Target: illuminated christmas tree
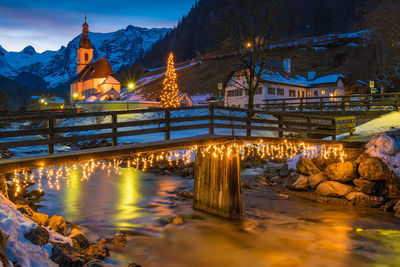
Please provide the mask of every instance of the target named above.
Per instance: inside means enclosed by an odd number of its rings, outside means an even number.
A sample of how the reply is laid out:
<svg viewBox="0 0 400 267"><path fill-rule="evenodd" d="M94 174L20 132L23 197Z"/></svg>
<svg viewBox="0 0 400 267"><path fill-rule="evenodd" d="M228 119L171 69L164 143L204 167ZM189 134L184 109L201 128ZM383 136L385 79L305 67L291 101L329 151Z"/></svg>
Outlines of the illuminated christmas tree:
<svg viewBox="0 0 400 267"><path fill-rule="evenodd" d="M177 82L177 76L175 68L174 57L173 53L172 52L169 56L167 64L167 68L163 82L163 88L160 95L161 105L161 107L165 108L174 107L179 107L180 105L179 101L178 100L178 94L179 92Z"/></svg>

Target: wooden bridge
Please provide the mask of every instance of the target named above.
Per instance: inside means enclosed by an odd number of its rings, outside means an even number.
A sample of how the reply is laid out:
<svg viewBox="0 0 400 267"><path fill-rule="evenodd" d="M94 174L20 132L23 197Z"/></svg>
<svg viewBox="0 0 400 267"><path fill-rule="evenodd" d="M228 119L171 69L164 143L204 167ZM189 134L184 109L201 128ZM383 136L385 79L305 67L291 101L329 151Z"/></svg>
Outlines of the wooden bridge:
<svg viewBox="0 0 400 267"><path fill-rule="evenodd" d="M230 156L218 157L201 149L209 145L265 142L263 143L277 144L288 141L292 144L307 143L305 144L331 146L340 144L346 149L354 150L360 153L363 143L344 142L297 138L289 139L281 138L287 133L303 133L305 137L311 137L315 135L334 136L347 128L339 127L344 120L339 120L329 117L295 114L273 114L263 111L250 112L246 109L228 108L208 106L199 107L108 112L61 114L34 114L30 115L1 117L0 121L4 126L9 122L33 122L28 129L7 130L0 132L0 148L13 148L40 145L48 147L49 155L39 155L27 158L17 158L0 160L0 173L9 173L19 169L33 169L43 167L64 165L98 159L109 159L119 157L127 157L140 153L148 153L158 151L170 151L196 147L194 194L193 207L197 209L228 218L240 218L242 213L239 154L238 150L234 149ZM94 139L96 138L111 138L113 146L60 153L54 153L54 144L67 143ZM163 140L155 141L151 140L138 144L120 144L118 138L139 135L149 135L154 133L163 135ZM205 128L206 136L200 132L196 135L191 131L188 137L182 138L174 138L171 134L178 133L188 130L201 130ZM102 118L93 121L91 125L66 124L75 119L89 118ZM230 130L230 135L218 133L221 128ZM266 137L261 135L272 132L278 137ZM108 131L99 133L84 133L91 130L98 131ZM63 133L75 133L75 136L64 136ZM29 140L21 139L27 137L34 137Z"/></svg>
<svg viewBox="0 0 400 267"><path fill-rule="evenodd" d="M398 110L400 106L400 93L385 93L383 94L356 94L348 96L331 96L315 97L293 98L284 98L264 100L265 102L265 111L284 112L318 112L323 113L335 111L347 112L360 111L387 111Z"/></svg>

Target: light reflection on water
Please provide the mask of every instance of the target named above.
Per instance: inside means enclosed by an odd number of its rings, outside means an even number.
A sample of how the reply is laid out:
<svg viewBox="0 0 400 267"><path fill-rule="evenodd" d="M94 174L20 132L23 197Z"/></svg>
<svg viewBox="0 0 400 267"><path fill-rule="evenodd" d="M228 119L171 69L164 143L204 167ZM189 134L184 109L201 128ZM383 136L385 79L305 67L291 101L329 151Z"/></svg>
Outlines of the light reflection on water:
<svg viewBox="0 0 400 267"><path fill-rule="evenodd" d="M87 233L98 237L110 236L120 230L135 230L147 235L131 236L125 250L112 253L113 262L118 261L117 265L123 265L134 261L145 266L247 266L385 266L400 266L400 231L399 220L385 214L353 207L337 207L301 200L283 200L276 198L276 194L261 186L250 190L243 190L244 220L232 221L217 218L191 209L191 201L176 201L170 192L192 188L193 181L176 177L162 176L152 173L143 173L130 168L120 168L121 175L113 174L108 176L106 171L98 170L89 181L80 182L80 170L71 172L70 187L64 187L59 191L45 189L47 201L41 212L61 215L70 221L84 226ZM160 219L180 215L185 218L185 225L160 225ZM252 183L247 177L241 177L244 182Z"/></svg>

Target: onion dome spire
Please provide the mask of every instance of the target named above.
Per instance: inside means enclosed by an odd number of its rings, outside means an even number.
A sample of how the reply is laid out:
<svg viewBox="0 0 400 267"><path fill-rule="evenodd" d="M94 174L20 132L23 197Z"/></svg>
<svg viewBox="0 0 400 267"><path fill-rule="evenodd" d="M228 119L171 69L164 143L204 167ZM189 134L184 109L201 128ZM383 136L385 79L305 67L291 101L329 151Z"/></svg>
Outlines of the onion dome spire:
<svg viewBox="0 0 400 267"><path fill-rule="evenodd" d="M91 46L91 42L88 36L89 29L88 31L89 26L86 21L87 17L85 12L85 21L82 26L82 37L80 41L79 42L79 48L83 48L90 49L92 45Z"/></svg>

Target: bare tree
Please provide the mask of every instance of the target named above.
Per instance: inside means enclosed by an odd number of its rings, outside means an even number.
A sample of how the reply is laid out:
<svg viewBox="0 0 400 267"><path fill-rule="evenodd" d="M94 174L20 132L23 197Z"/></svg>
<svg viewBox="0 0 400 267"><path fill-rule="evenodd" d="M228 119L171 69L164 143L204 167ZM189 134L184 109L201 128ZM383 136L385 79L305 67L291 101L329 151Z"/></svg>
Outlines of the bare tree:
<svg viewBox="0 0 400 267"><path fill-rule="evenodd" d="M234 81L236 87L247 92L248 98L248 107L251 111L254 107L254 97L262 81L262 76L265 71L266 65L271 56L269 47L269 43L275 35L273 34L274 28L273 23L277 22L274 18L274 14L277 14L278 1L272 0L231 0L231 7L230 25L231 35L236 47L243 70L241 74L244 76L246 83L241 83Z"/></svg>

